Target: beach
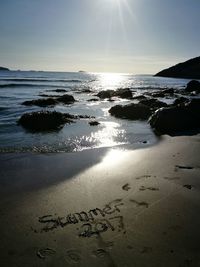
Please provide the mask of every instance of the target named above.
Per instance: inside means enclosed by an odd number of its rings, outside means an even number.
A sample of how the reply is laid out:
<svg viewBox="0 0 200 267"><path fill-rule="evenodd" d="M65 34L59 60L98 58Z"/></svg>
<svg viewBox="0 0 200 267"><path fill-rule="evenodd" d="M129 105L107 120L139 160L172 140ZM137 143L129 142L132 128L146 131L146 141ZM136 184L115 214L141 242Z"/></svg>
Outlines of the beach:
<svg viewBox="0 0 200 267"><path fill-rule="evenodd" d="M117 147L92 149L74 153L48 153L44 154L30 153L6 153L0 154L0 170L1 182L0 189L1 237L0 248L1 266L115 266L200 266L200 248L199 244L200 232L199 228L200 222L200 197L199 193L200 187L200 135L175 137L163 136L157 144L153 146L133 150Z"/></svg>

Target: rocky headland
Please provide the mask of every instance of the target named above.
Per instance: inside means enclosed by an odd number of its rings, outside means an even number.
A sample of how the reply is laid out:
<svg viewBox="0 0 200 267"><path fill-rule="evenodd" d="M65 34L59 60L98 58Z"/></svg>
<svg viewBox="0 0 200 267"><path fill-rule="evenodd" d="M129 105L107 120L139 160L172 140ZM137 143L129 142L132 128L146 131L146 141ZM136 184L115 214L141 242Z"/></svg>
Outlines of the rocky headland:
<svg viewBox="0 0 200 267"><path fill-rule="evenodd" d="M169 68L163 70L157 73L155 76L164 77L178 78L195 79L200 79L200 57L195 57L197 58L194 58L178 64Z"/></svg>
<svg viewBox="0 0 200 267"><path fill-rule="evenodd" d="M2 67L0 65L0 71L10 71L8 68Z"/></svg>

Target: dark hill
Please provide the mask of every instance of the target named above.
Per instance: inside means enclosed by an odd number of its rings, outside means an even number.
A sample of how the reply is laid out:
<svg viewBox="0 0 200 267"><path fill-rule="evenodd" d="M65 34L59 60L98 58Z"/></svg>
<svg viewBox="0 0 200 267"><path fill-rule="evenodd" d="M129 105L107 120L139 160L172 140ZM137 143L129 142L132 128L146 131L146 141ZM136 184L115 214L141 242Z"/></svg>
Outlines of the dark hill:
<svg viewBox="0 0 200 267"><path fill-rule="evenodd" d="M0 67L0 71L9 71L9 69L4 67Z"/></svg>
<svg viewBox="0 0 200 267"><path fill-rule="evenodd" d="M167 69L165 69L157 73L155 76L165 77L180 78L196 79L200 79L200 57L195 57L197 58L194 58L182 63L180 63Z"/></svg>

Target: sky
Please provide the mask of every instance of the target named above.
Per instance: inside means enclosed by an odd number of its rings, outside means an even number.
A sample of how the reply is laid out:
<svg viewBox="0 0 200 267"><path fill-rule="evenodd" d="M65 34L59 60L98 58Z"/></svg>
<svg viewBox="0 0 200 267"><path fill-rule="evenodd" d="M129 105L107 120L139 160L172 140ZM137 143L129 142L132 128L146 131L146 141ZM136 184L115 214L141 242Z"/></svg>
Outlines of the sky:
<svg viewBox="0 0 200 267"><path fill-rule="evenodd" d="M11 69L32 70L69 71L76 71L83 70L93 72L114 72L140 74L152 74L172 65L200 55L200 0L0 0L0 65Z"/></svg>

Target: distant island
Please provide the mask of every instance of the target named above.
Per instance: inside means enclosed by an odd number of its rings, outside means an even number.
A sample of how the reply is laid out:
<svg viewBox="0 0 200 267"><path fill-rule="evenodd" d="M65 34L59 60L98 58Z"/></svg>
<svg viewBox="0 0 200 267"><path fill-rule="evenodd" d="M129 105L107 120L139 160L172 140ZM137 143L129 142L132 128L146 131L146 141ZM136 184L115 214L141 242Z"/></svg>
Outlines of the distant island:
<svg viewBox="0 0 200 267"><path fill-rule="evenodd" d="M0 67L0 71L11 71L9 69L4 67Z"/></svg>
<svg viewBox="0 0 200 267"><path fill-rule="evenodd" d="M163 77L180 78L196 79L200 79L200 57L195 57L197 58L194 58L184 62L163 70L157 73L155 76Z"/></svg>

